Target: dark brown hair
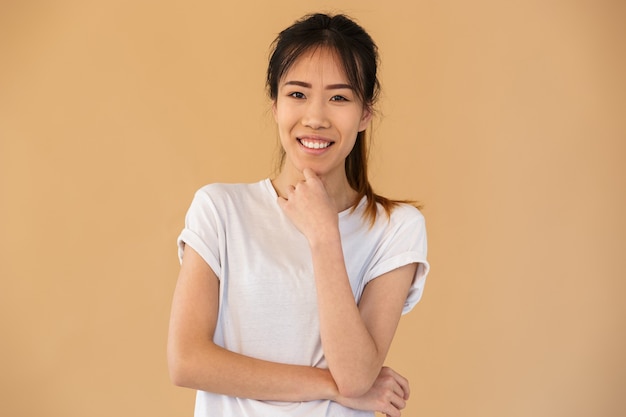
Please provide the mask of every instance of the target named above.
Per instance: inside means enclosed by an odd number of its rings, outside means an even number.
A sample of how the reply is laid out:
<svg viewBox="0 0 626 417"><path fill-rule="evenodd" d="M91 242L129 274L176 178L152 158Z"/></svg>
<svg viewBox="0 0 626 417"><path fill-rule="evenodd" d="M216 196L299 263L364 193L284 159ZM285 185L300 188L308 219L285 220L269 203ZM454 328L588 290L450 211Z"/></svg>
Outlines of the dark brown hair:
<svg viewBox="0 0 626 417"><path fill-rule="evenodd" d="M300 56L313 48L324 47L331 49L336 54L343 66L347 77L356 94L366 107L371 110L379 95L380 85L377 75L378 59L377 47L370 35L359 25L345 15L329 15L320 13L305 16L281 32L273 43L267 73L266 83L270 100L276 100L279 82L282 77ZM345 169L349 184L358 194L353 210L363 196L367 197L367 205L365 215L373 225L377 214L377 203L381 204L388 216L394 206L400 202L375 194L368 180L367 167L369 146L366 142L366 130L358 133L355 145L345 161ZM281 149L279 164L283 166L285 155L284 150Z"/></svg>

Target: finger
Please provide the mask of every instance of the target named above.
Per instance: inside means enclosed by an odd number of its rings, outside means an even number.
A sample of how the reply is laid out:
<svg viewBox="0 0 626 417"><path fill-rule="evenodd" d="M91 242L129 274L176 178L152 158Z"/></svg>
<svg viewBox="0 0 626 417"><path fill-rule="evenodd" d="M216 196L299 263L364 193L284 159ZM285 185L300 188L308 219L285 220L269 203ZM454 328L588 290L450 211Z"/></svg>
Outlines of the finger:
<svg viewBox="0 0 626 417"><path fill-rule="evenodd" d="M410 388L409 381L404 377L389 367L388 370L393 377L397 384L399 385L403 392L403 394L399 394L406 400L408 400L410 395Z"/></svg>
<svg viewBox="0 0 626 417"><path fill-rule="evenodd" d="M400 398L405 399L406 395L407 395L401 385L396 382L394 385L393 390L392 390L395 395Z"/></svg>
<svg viewBox="0 0 626 417"><path fill-rule="evenodd" d="M407 400L409 399L410 395L410 385L408 379L405 378L401 376L401 381L399 381L400 386L401 385L404 392L404 399Z"/></svg>
<svg viewBox="0 0 626 417"><path fill-rule="evenodd" d="M389 400L392 406L399 410L403 410L406 406L406 402L404 398L400 395L395 395L397 396L394 396Z"/></svg>
<svg viewBox="0 0 626 417"><path fill-rule="evenodd" d="M400 410L397 409L391 405L389 405L384 411L380 411L385 414L386 417L400 417L401 415Z"/></svg>
<svg viewBox="0 0 626 417"><path fill-rule="evenodd" d="M317 176L313 170L309 168L304 168L303 171L302 171L305 178L305 181L313 178L317 178Z"/></svg>
<svg viewBox="0 0 626 417"><path fill-rule="evenodd" d="M408 380L399 375L397 375L395 380L393 381L395 382L394 393L395 393L399 396L405 400L408 400L410 395L410 389L409 385Z"/></svg>
<svg viewBox="0 0 626 417"><path fill-rule="evenodd" d="M277 199L277 202L279 206L282 210L285 210L286 206L288 200L284 198L279 196Z"/></svg>

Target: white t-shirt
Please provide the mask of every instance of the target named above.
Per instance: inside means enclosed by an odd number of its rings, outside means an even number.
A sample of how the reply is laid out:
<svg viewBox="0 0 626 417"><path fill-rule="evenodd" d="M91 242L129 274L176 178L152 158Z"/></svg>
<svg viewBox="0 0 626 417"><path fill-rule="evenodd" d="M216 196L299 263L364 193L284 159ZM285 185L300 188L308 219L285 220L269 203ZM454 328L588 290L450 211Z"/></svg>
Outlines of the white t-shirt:
<svg viewBox="0 0 626 417"><path fill-rule="evenodd" d="M179 258L182 259L184 245L188 244L205 260L220 280L219 313L214 342L226 349L252 357L276 362L327 368L320 338L315 283L309 246L306 239L283 213L277 202L277 195L269 179L251 184L210 184L198 190L186 216L185 227L178 239ZM400 205L393 210L389 220L381 206L374 227L369 228L369 220L362 218L365 197L353 212L349 209L339 213L339 223L346 266L355 299L358 304L366 283L387 272L410 263L418 263L417 271L402 314L411 310L421 297L428 269L426 234L423 215L411 205ZM351 417L374 416L372 412L352 410L330 401L315 401L295 403L243 399L197 391L195 417L231 416L242 417Z"/></svg>

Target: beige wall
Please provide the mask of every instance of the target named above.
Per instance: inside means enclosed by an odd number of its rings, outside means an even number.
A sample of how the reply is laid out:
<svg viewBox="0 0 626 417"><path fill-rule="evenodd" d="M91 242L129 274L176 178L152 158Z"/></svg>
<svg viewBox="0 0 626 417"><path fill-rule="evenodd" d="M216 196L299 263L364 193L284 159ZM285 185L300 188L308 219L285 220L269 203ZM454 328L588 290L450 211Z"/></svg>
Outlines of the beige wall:
<svg viewBox="0 0 626 417"><path fill-rule="evenodd" d="M219 3L184 1L58 1L0 3L0 416L189 416L192 412L192 393L169 384L165 361L165 342L170 300L177 272L175 240L194 189L210 181L253 181L269 175L276 142L263 85L267 48L277 31L308 10L342 10L358 18L379 43L383 60L381 117L376 123L372 176L378 191L393 197L421 199L428 222L432 270L423 301L402 322L388 361L411 379L414 396L404 415L489 417L514 416L616 416L626 414L626 315L624 310L626 227L626 108L625 3L620 1L426 1L406 2L356 1Z"/></svg>

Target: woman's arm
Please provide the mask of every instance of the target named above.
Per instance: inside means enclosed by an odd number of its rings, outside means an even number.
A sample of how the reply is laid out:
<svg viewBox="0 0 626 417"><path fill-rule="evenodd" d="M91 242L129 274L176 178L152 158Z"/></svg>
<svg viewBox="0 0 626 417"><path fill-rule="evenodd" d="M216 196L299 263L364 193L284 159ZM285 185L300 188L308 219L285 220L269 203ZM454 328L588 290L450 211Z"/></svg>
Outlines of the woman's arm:
<svg viewBox="0 0 626 417"><path fill-rule="evenodd" d="M405 301L417 267L415 263L404 266L389 272L370 282L364 290L359 306L355 302L345 266L338 223L337 212L320 179L310 169L304 169L305 181L292 188L285 199L279 199L280 206L308 240L310 246L316 282L322 344L329 368L341 395L358 398L370 389L380 372L399 321Z"/></svg>
<svg viewBox="0 0 626 417"><path fill-rule="evenodd" d="M409 386L407 380L389 368L383 368L372 387L361 397L349 397L340 395L329 370L303 366L287 365L254 359L228 351L214 344L213 337L217 321L219 293L219 281L209 266L191 247L186 246L173 301L168 339L168 361L171 378L176 385L232 396L262 400L289 401L301 401L329 399L351 408L382 412L391 417L399 416L409 395Z"/></svg>
<svg viewBox="0 0 626 417"><path fill-rule="evenodd" d="M383 367L380 372L373 385L364 396L355 398L343 397L338 397L338 402L347 407L369 411L376 411L384 414L388 417L401 417L401 412L405 407L410 393L408 380L398 374L392 369L387 367Z"/></svg>
<svg viewBox="0 0 626 417"><path fill-rule="evenodd" d="M238 354L222 348L212 341L217 322L219 298L219 280L205 261L190 246L186 246L172 305L168 339L168 362L171 378L176 385L232 396L262 400L291 401L302 401L322 399L336 399L338 392L336 385L328 370L311 367L281 364L256 359Z"/></svg>
<svg viewBox="0 0 626 417"><path fill-rule="evenodd" d="M381 370L397 327L402 311L417 265L413 263L391 271L371 281L365 287L359 305L357 307L348 279L340 243L330 239L312 244L312 254L316 280L322 343L331 373L338 386L339 392L349 397L359 396L369 390Z"/></svg>

